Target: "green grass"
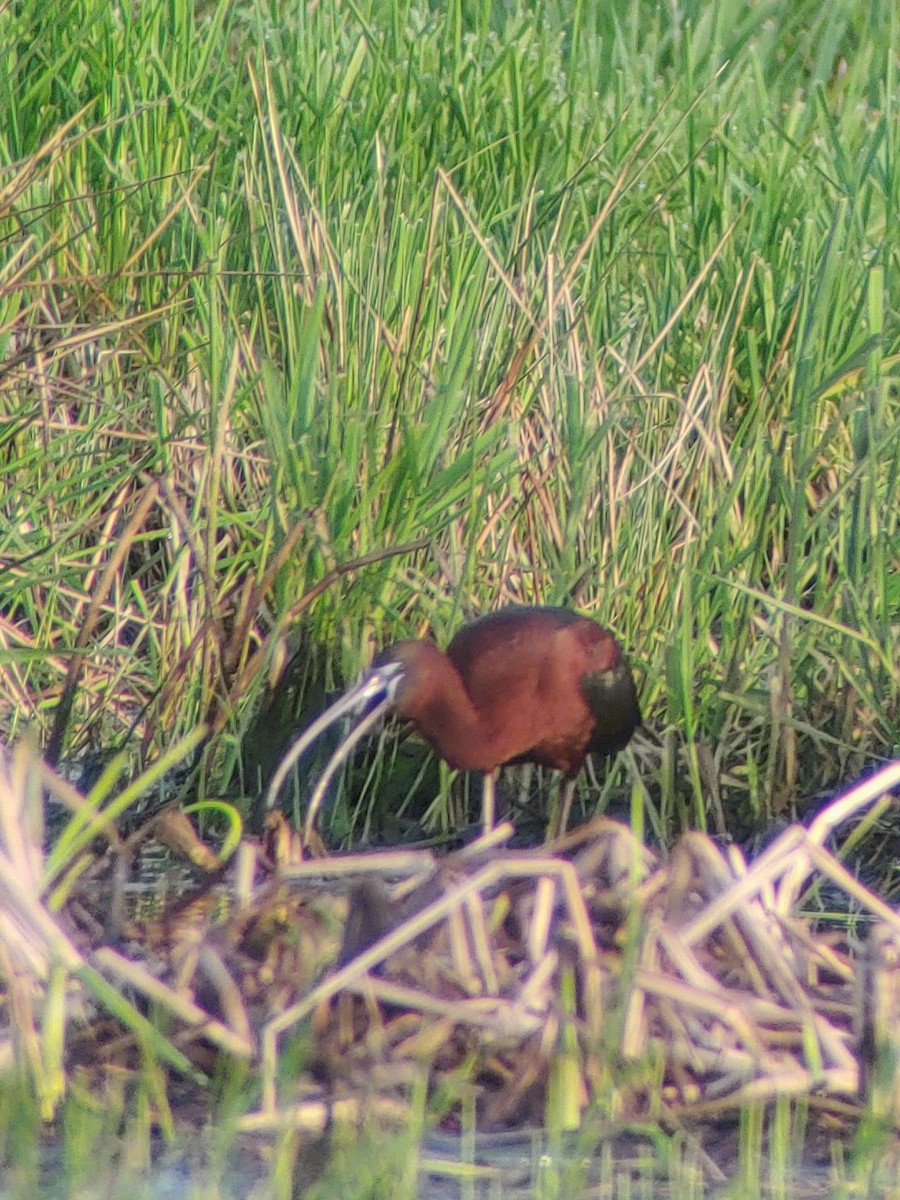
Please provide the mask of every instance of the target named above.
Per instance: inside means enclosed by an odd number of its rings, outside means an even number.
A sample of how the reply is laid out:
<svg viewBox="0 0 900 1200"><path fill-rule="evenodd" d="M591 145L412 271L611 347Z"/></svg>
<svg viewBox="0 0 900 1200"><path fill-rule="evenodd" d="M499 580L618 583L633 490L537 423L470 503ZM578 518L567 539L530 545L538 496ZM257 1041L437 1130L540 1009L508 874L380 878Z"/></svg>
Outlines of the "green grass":
<svg viewBox="0 0 900 1200"><path fill-rule="evenodd" d="M716 1180L714 1163L721 1168L721 1144L710 1159L699 1148L692 1133L670 1135L640 1127L620 1135L588 1126L577 1136L561 1143L524 1130L519 1140L477 1145L467 1129L458 1140L415 1143L422 1130L418 1122L409 1132L380 1128L374 1120L358 1128L337 1128L324 1139L300 1141L289 1133L274 1139L270 1154L263 1149L263 1139L237 1139L227 1123L201 1130L191 1128L164 1146L152 1133L152 1109L144 1095L110 1081L101 1095L77 1079L62 1113L54 1146L40 1144L38 1115L25 1088L0 1086L0 1126L3 1154L0 1180L10 1200L35 1196L154 1200L174 1193L188 1200L224 1200L235 1195L373 1200L379 1197L507 1197L532 1196L538 1200L597 1195L632 1196L639 1200L752 1200L784 1197L805 1200L824 1195L846 1200L861 1196L889 1200L898 1197L895 1138L881 1129L856 1146L833 1150L833 1161L799 1159L807 1114L804 1104L779 1102L767 1117L757 1108L745 1114L738 1131L722 1128L720 1141L738 1150L733 1174Z"/></svg>
<svg viewBox="0 0 900 1200"><path fill-rule="evenodd" d="M645 3L480 6L164 4L120 8L90 1L44 8L25 2L0 15L0 243L0 506L0 721L11 737L36 724L54 753L121 745L152 756L203 718L216 723L204 774L209 791L254 790L244 738L266 681L302 628L301 713L360 670L376 643L429 629L444 639L467 614L509 600L575 603L615 626L636 662L651 734L639 760L669 827L704 822L715 792L740 824L890 754L897 727L898 310L896 21L891 7L849 3L828 17L817 5L684 5L676 26L670 9ZM381 552L421 540L423 548L390 558Z"/></svg>

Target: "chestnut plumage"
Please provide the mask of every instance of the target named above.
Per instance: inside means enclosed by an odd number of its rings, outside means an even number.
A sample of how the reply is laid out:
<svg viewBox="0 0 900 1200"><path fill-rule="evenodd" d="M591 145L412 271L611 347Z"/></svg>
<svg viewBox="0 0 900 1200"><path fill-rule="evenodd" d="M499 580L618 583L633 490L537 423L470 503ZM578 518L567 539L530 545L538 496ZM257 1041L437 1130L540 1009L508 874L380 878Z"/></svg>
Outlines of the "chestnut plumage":
<svg viewBox="0 0 900 1200"><path fill-rule="evenodd" d="M614 635L592 619L560 607L518 606L497 610L460 628L444 652L428 640L401 641L385 648L360 684L318 719L289 755L290 763L315 735L345 712L379 700L376 710L366 718L366 729L386 711L410 722L441 758L454 768L485 773L484 828L493 825L493 782L496 772L506 764L530 762L561 770L567 778L560 825L565 826L576 776L589 754L612 755L627 744L641 719L633 676ZM331 761L311 803L306 827L310 829L324 786L347 751L342 747ZM269 793L272 800L284 775L284 764Z"/></svg>

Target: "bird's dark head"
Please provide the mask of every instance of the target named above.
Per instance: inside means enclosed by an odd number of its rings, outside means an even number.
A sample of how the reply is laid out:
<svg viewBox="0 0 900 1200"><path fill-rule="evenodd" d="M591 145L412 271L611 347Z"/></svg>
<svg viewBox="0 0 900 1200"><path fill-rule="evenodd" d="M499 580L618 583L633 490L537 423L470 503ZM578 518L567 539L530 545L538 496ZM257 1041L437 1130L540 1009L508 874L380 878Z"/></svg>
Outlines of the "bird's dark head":
<svg viewBox="0 0 900 1200"><path fill-rule="evenodd" d="M380 678L384 680L384 695L390 699L393 710L399 717L410 717L414 714L407 711L407 707L417 701L428 688L432 679L436 660L442 659L442 655L434 643L422 640L405 640L389 645L377 655L368 676L370 680Z"/></svg>

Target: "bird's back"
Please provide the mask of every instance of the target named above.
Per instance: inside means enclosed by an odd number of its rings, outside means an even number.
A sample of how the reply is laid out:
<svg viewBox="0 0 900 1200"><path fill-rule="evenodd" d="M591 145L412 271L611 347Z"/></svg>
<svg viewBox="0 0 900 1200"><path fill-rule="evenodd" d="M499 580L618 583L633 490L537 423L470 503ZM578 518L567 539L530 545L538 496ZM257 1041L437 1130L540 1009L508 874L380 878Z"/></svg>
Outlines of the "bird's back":
<svg viewBox="0 0 900 1200"><path fill-rule="evenodd" d="M608 753L626 743L640 719L631 675L611 634L591 619L562 607L520 607L497 610L461 628L445 651L459 673L472 700L503 751L502 762L531 761L570 772L577 771L587 754L595 750Z"/></svg>
<svg viewBox="0 0 900 1200"><path fill-rule="evenodd" d="M558 630L586 619L568 609L548 606L510 606L489 613L463 626L448 644L446 654L461 675L468 691L477 707L483 708L485 703L510 694L507 688L520 684L536 671L546 670L553 653L553 637Z"/></svg>

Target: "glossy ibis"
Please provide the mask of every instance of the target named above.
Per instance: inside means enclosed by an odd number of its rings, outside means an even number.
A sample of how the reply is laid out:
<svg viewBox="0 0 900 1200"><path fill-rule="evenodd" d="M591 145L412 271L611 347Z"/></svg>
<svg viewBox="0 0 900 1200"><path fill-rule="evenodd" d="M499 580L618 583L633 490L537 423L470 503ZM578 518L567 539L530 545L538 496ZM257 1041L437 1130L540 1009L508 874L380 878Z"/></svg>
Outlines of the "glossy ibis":
<svg viewBox="0 0 900 1200"><path fill-rule="evenodd" d="M287 754L270 786L267 803L272 805L288 772L301 753L323 730L349 710L358 713L376 701L332 758L310 802L306 826L308 836L327 783L354 744L387 712L408 721L452 768L484 772L483 818L486 831L494 821L494 780L501 766L512 763L534 763L561 770L566 778L559 826L566 828L577 774L589 754L609 755L625 747L641 719L632 673L614 635L595 621L562 607L514 606L495 611L460 628L443 653L429 640L404 640L386 648L360 682L315 721Z"/></svg>

